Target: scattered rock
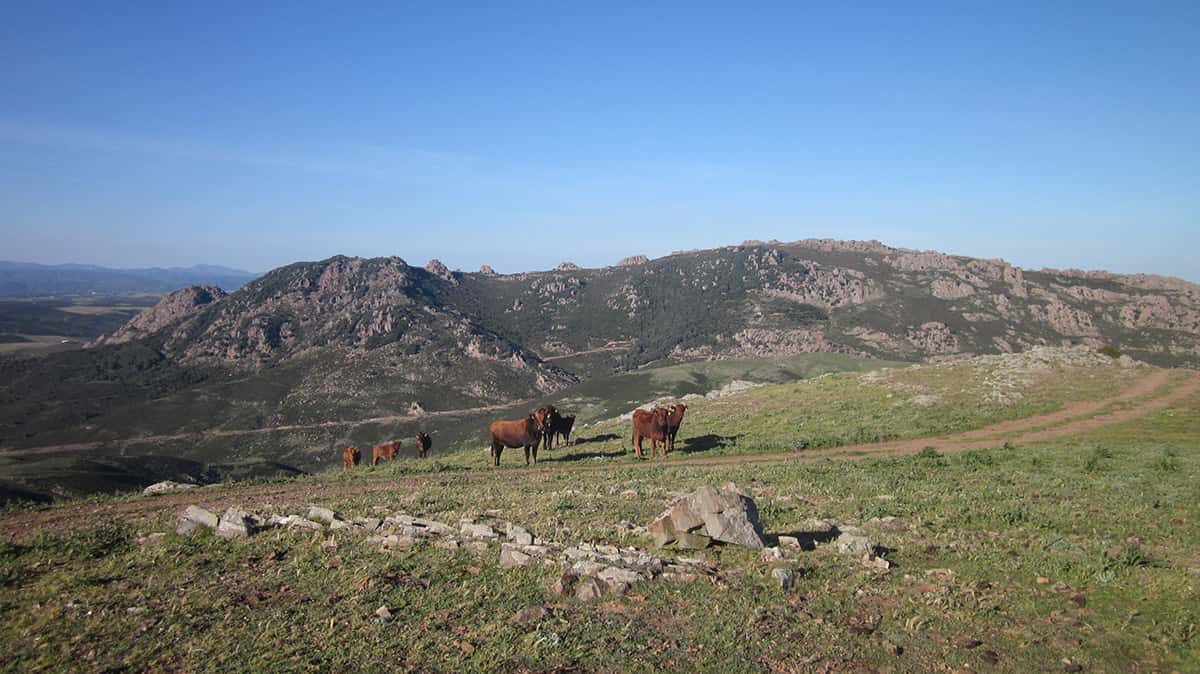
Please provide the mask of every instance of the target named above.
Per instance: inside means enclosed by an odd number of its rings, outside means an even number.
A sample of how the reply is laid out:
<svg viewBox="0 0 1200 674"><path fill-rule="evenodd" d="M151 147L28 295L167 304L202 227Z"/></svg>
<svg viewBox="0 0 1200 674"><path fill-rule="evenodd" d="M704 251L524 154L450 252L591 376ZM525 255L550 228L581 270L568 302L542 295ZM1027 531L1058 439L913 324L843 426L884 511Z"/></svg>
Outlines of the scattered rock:
<svg viewBox="0 0 1200 674"><path fill-rule="evenodd" d="M286 522L280 525L290 528L302 529L318 531L324 531L324 526L318 522L301 517L294 516L286 518Z"/></svg>
<svg viewBox="0 0 1200 674"><path fill-rule="evenodd" d="M529 531L522 527L510 523L507 528L506 534L510 541L517 544L524 545L532 545L534 540L533 536Z"/></svg>
<svg viewBox="0 0 1200 674"><path fill-rule="evenodd" d="M586 602L592 601L600 598L606 592L607 588L603 582L594 577L584 577L579 579L575 586L575 595L576 599Z"/></svg>
<svg viewBox="0 0 1200 674"><path fill-rule="evenodd" d="M506 569L529 565L533 560L532 556L516 549L505 543L502 547L499 560L499 566Z"/></svg>
<svg viewBox="0 0 1200 674"><path fill-rule="evenodd" d="M354 524L362 527L366 531L371 532L377 530L382 524L383 520L379 518L365 517L359 517L352 520Z"/></svg>
<svg viewBox="0 0 1200 674"><path fill-rule="evenodd" d="M844 527L836 540L838 553L856 556L860 557L874 553L874 545L863 530L856 527Z"/></svg>
<svg viewBox="0 0 1200 674"><path fill-rule="evenodd" d="M551 591L556 595L563 596L567 596L573 594L579 578L576 574L569 572L565 572L557 579L551 587Z"/></svg>
<svg viewBox="0 0 1200 674"><path fill-rule="evenodd" d="M780 547L792 548L796 549L800 548L800 542L798 538L792 536L782 535L778 537L778 543Z"/></svg>
<svg viewBox="0 0 1200 674"><path fill-rule="evenodd" d="M607 565L594 561L585 559L575 562L571 568L571 572L579 576L592 576L596 575L605 569Z"/></svg>
<svg viewBox="0 0 1200 674"><path fill-rule="evenodd" d="M628 593L630 586L628 583L618 582L612 583L606 582L607 590L610 595L623 596Z"/></svg>
<svg viewBox="0 0 1200 674"><path fill-rule="evenodd" d="M191 535L198 527L206 527L215 530L219 524L219 520L216 515L202 508L193 505L188 507L180 517L176 531L181 535Z"/></svg>
<svg viewBox="0 0 1200 674"><path fill-rule="evenodd" d="M791 590L794 586L795 582L795 573L791 568L779 567L772 570L772 576L776 581L782 590L787 591Z"/></svg>
<svg viewBox="0 0 1200 674"><path fill-rule="evenodd" d="M885 650L892 655L898 656L903 654L904 650L901 646L890 641L885 641L884 644Z"/></svg>
<svg viewBox="0 0 1200 674"><path fill-rule="evenodd" d="M1050 583L1050 578L1040 576L1036 578L1036 583L1040 585L1045 585Z"/></svg>
<svg viewBox="0 0 1200 674"><path fill-rule="evenodd" d="M380 621L389 622L393 619L393 613L384 605L382 605L373 613Z"/></svg>
<svg viewBox="0 0 1200 674"><path fill-rule="evenodd" d="M609 566L598 572L597 577L607 583L611 586L622 583L628 585L643 580L642 574L626 569L614 566Z"/></svg>
<svg viewBox="0 0 1200 674"><path fill-rule="evenodd" d="M767 562L781 561L784 557L780 547L769 547L763 549L761 552L761 557L762 561Z"/></svg>
<svg viewBox="0 0 1200 674"><path fill-rule="evenodd" d="M974 649L983 644L983 642L977 639L963 636L955 640L955 645L961 648L968 649Z"/></svg>
<svg viewBox="0 0 1200 674"><path fill-rule="evenodd" d="M498 538L497 532L487 525L483 524L477 524L470 522L462 522L460 532L463 537L477 539L489 539Z"/></svg>
<svg viewBox="0 0 1200 674"><path fill-rule="evenodd" d="M331 524L342 519L335 511L327 508L316 506L310 506L307 515L307 519L319 521Z"/></svg>
<svg viewBox="0 0 1200 674"><path fill-rule="evenodd" d="M252 515L236 506L230 506L222 515L216 530L218 536L226 538L241 538L248 537L252 531Z"/></svg>
<svg viewBox="0 0 1200 674"><path fill-rule="evenodd" d="M487 276L495 276L496 274L495 270L489 265L484 264L480 266L479 274Z"/></svg>
<svg viewBox="0 0 1200 674"><path fill-rule="evenodd" d="M510 618L509 623L513 625L529 625L537 623L549 613L544 607L538 606L531 606L518 611Z"/></svg>
<svg viewBox="0 0 1200 674"><path fill-rule="evenodd" d="M877 573L885 573L889 572L891 565L889 561L872 553L867 553L862 559L862 564L869 569Z"/></svg>
<svg viewBox="0 0 1200 674"><path fill-rule="evenodd" d="M166 480L147 486L143 491L143 495L153 495L183 491L198 488L197 484L182 483Z"/></svg>

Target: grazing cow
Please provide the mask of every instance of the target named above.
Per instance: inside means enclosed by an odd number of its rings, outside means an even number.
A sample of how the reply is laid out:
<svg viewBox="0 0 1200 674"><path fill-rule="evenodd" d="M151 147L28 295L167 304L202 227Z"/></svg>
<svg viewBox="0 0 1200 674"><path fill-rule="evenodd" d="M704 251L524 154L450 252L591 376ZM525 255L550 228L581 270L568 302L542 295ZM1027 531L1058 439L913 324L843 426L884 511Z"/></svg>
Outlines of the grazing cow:
<svg viewBox="0 0 1200 674"><path fill-rule="evenodd" d="M561 437L564 446L570 445L570 435L576 418L575 415L564 415L559 417L555 424L550 428L550 434L556 438Z"/></svg>
<svg viewBox="0 0 1200 674"><path fill-rule="evenodd" d="M657 406L653 411L635 410L632 419L633 433L632 442L638 457L643 459L642 440L648 437L652 442L652 455L658 451L658 443L663 442L663 455L666 456L666 447L668 410Z"/></svg>
<svg viewBox="0 0 1200 674"><path fill-rule="evenodd" d="M503 448L509 448L524 447L526 464L530 464L531 448L532 452L533 463L536 464L538 445L541 439L543 427L535 413L530 413L526 418L517 420L501 420L495 421L490 425L491 445L491 453L494 466L499 466L500 458Z"/></svg>
<svg viewBox="0 0 1200 674"><path fill-rule="evenodd" d="M347 447L343 452L342 458L343 458L344 469L349 470L360 463L361 455L360 451L355 447Z"/></svg>
<svg viewBox="0 0 1200 674"><path fill-rule="evenodd" d="M401 440L395 440L390 442L373 446L373 458L372 465L378 465L379 461L383 459L391 461L395 460L401 445Z"/></svg>
<svg viewBox="0 0 1200 674"><path fill-rule="evenodd" d="M686 406L682 403L678 403L668 408L667 428L668 452L673 452L675 448L675 438L683 419Z"/></svg>
<svg viewBox="0 0 1200 674"><path fill-rule="evenodd" d="M420 431L416 436L416 446L419 458L425 458L427 453L431 446L431 438L427 433Z"/></svg>

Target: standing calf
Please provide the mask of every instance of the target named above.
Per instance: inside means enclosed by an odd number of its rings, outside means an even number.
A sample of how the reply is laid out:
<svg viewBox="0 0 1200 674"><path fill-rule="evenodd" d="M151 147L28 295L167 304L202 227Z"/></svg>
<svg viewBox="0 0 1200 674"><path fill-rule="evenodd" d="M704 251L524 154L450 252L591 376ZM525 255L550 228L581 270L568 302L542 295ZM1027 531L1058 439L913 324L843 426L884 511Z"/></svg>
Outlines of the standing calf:
<svg viewBox="0 0 1200 674"><path fill-rule="evenodd" d="M652 455L658 451L658 442L663 444L663 456L666 456L667 424L668 412L665 408L657 407L652 411L635 410L632 417L633 433L632 441L638 458L643 458L642 439L649 438L652 442Z"/></svg>
<svg viewBox="0 0 1200 674"><path fill-rule="evenodd" d="M360 462L361 454L359 450L355 447L348 447L343 451L342 458L343 458L344 470L350 470Z"/></svg>
<svg viewBox="0 0 1200 674"><path fill-rule="evenodd" d="M373 455L372 466L377 465L381 459L392 461L396 459L401 443L398 439L390 442L373 446Z"/></svg>
<svg viewBox="0 0 1200 674"><path fill-rule="evenodd" d="M425 458L427 453L431 446L431 437L426 433L422 431L416 435L416 446L419 458Z"/></svg>

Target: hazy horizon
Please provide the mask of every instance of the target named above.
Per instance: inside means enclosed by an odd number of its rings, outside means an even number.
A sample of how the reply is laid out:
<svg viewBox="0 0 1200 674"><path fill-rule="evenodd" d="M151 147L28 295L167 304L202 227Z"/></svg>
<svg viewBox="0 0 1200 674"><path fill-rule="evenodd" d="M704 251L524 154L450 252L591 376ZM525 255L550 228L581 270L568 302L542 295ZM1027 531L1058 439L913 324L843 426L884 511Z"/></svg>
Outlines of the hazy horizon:
<svg viewBox="0 0 1200 674"><path fill-rule="evenodd" d="M0 118L0 258L48 264L75 263L120 268L214 264L256 272L336 254L401 257L415 265L434 258L467 271L486 263L503 272L547 269L567 260L588 268L612 264L624 256L735 244L747 239L876 239L893 246L1004 260L1026 268L1075 268L1200 279L1200 4L1167 2L1150 7L1098 2L1084 9L1038 6L957 5L715 8L689 5L517 6L398 8L171 6L113 9L80 4L12 7L0 32L7 54L0 66L0 84L8 93Z"/></svg>

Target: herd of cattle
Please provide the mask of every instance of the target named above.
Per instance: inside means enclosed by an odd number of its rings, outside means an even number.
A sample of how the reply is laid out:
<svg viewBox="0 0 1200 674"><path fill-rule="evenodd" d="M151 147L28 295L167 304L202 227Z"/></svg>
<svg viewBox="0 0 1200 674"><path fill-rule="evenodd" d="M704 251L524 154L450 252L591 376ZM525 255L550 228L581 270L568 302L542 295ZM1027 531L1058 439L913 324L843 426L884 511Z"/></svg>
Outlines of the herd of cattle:
<svg viewBox="0 0 1200 674"><path fill-rule="evenodd" d="M491 440L491 454L494 466L499 466L501 453L506 448L524 448L526 465L537 462L538 445L549 451L560 439L564 446L570 444L570 437L576 417L570 414L564 416L551 404L532 411L523 419L493 421L489 428ZM675 439L687 408L684 404L678 403L668 407L655 407L650 410L639 409L634 411L632 419L632 443L639 459L644 457L642 442L647 438L651 441L651 457L658 455L660 443L662 456L674 450ZM377 465L380 460L395 460L401 446L400 439L372 447L372 465ZM349 470L360 462L361 452L355 447L347 447L343 452L344 469ZM432 445L430 436L424 432L418 432L415 444L419 458L424 458Z"/></svg>

